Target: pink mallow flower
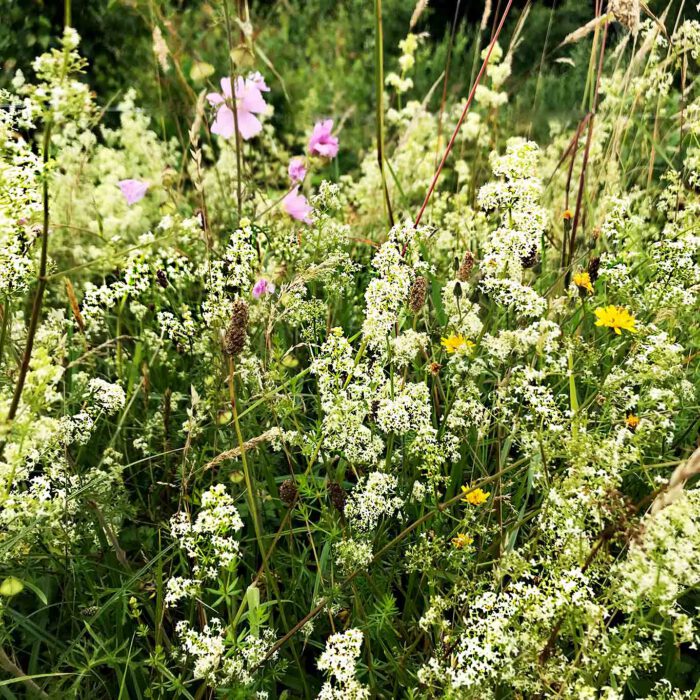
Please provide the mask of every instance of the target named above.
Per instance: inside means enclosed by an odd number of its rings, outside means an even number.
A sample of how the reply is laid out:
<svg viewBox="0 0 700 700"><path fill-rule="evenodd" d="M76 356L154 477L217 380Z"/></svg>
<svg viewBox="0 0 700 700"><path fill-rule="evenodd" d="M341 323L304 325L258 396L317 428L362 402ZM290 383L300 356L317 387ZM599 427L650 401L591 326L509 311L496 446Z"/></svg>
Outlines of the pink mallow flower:
<svg viewBox="0 0 700 700"><path fill-rule="evenodd" d="M239 133L243 139L247 140L257 135L262 129L262 124L255 115L266 111L266 105L260 90L268 90L261 76L257 79L254 75L253 79L245 79L239 76L235 82L235 95L238 126ZM228 139L235 134L235 124L234 113L230 104L233 99L230 78L226 77L220 80L222 93L208 93L207 98L211 105L218 106L216 117L211 129L212 133L216 134Z"/></svg>
<svg viewBox="0 0 700 700"><path fill-rule="evenodd" d="M149 185L147 182L134 179L126 179L120 181L117 183L128 205L134 204L143 199L149 189Z"/></svg>
<svg viewBox="0 0 700 700"><path fill-rule="evenodd" d="M331 159L337 155L339 146L337 138L330 133L333 127L333 119L316 122L310 138L308 148L310 154L317 155Z"/></svg>
<svg viewBox="0 0 700 700"><path fill-rule="evenodd" d="M264 77L258 72L248 74L248 79L255 84L258 89L262 92L269 92L270 88L266 84Z"/></svg>
<svg viewBox="0 0 700 700"><path fill-rule="evenodd" d="M265 295L274 293L275 289L275 285L271 282L264 278L260 278L255 284L252 290L252 294L255 299L258 299Z"/></svg>
<svg viewBox="0 0 700 700"><path fill-rule="evenodd" d="M306 174L306 167L302 158L294 158L289 162L288 172L292 183L303 181Z"/></svg>
<svg viewBox="0 0 700 700"><path fill-rule="evenodd" d="M283 207L287 214L298 220L308 224L313 223L309 215L314 210L309 204L305 196L298 192L299 187L297 184L282 200Z"/></svg>

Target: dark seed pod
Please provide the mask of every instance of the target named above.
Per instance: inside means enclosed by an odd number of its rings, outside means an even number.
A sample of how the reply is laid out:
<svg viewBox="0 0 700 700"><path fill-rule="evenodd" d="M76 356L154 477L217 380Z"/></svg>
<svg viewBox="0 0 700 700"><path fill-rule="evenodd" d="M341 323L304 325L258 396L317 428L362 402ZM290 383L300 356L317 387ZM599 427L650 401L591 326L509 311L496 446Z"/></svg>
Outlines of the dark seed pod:
<svg viewBox="0 0 700 700"><path fill-rule="evenodd" d="M421 276L416 278L411 288L409 298L409 306L413 313L418 313L425 303L428 283L426 278Z"/></svg>
<svg viewBox="0 0 700 700"><path fill-rule="evenodd" d="M538 259L537 249L534 247L525 255L521 256L521 263L524 269L528 269L533 267L536 263Z"/></svg>
<svg viewBox="0 0 700 700"><path fill-rule="evenodd" d="M298 497L298 489L295 482L291 477L283 482L282 483L279 488L279 495L281 500L286 506L291 507Z"/></svg>
<svg viewBox="0 0 700 700"><path fill-rule="evenodd" d="M464 256L458 270L457 275L458 280L465 283L469 278L473 269L475 261L475 257L471 251L467 251Z"/></svg>
<svg viewBox="0 0 700 700"><path fill-rule="evenodd" d="M159 269L156 273L157 280L160 286L164 289L168 287L169 283L166 273L163 269Z"/></svg>
<svg viewBox="0 0 700 700"><path fill-rule="evenodd" d="M341 514L342 512L343 514L346 500L346 495L345 491L340 484L334 482L330 482L327 487L327 489L331 503Z"/></svg>
<svg viewBox="0 0 700 700"><path fill-rule="evenodd" d="M600 257L597 256L590 259L587 270L592 284L598 279L599 273L600 261Z"/></svg>
<svg viewBox="0 0 700 700"><path fill-rule="evenodd" d="M247 329L249 317L248 304L240 298L233 303L230 321L224 337L224 352L228 355L236 355L240 353L244 347L247 334Z"/></svg>

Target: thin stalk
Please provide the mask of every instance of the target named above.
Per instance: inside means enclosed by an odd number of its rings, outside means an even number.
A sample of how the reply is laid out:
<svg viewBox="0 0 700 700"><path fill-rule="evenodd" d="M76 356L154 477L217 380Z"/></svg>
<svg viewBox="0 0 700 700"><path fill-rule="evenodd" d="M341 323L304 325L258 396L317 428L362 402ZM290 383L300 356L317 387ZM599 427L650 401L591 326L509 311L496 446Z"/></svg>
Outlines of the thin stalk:
<svg viewBox="0 0 700 700"><path fill-rule="evenodd" d="M35 293L27 336L20 369L7 419L8 421L12 421L16 415L30 363L36 332L38 327L47 280L46 274L47 270L49 225L50 218L48 166L52 128L53 123L50 119L45 129L42 147L43 153L43 219L41 245L41 254L37 288Z"/></svg>
<svg viewBox="0 0 700 700"><path fill-rule="evenodd" d="M4 352L4 348L7 337L7 332L9 323L9 319L11 315L11 306L8 300L4 305L2 309L3 318L2 319L2 328L0 332L0 368L2 364Z"/></svg>
<svg viewBox="0 0 700 700"><path fill-rule="evenodd" d="M477 88L486 70L491 54L500 34L512 5L513 0L509 0L497 28L490 43L484 60L470 91L464 108L455 128L438 167L434 175L430 186L414 224L417 228L420 222L431 197L443 168L452 149L462 124L471 106ZM404 245L402 255L406 253L406 245Z"/></svg>
<svg viewBox="0 0 700 700"><path fill-rule="evenodd" d="M394 220L385 171L384 117L384 79L383 46L382 0L375 0L375 42L376 64L375 76L377 144L377 156L382 182L388 221L390 227L394 227Z"/></svg>
<svg viewBox="0 0 700 700"><path fill-rule="evenodd" d="M564 287L568 287L570 280L575 249L575 241L581 214L583 196L585 188L586 174L592 141L596 111L598 102L600 79L602 74L609 22L605 22L598 60L597 74L594 89L586 142L579 181L579 185L572 229L570 238L567 269L565 275ZM602 3L598 9L602 8Z"/></svg>
<svg viewBox="0 0 700 700"><path fill-rule="evenodd" d="M241 137L238 126L238 119L236 99L236 81L235 68L232 55L233 46L230 19L228 7L228 0L223 1L229 55L231 90L232 96L231 100L234 119L236 153L237 169L236 167L237 185L237 208L239 220L242 215L242 148Z"/></svg>
<svg viewBox="0 0 700 700"><path fill-rule="evenodd" d="M263 544L262 531L257 508L253 483L246 455L245 443L242 433L238 414L235 390L235 369L233 357L229 355L228 360L229 375L228 379L229 387L229 396L232 410L234 426L239 446L241 463L242 463L249 509L253 520L257 544L261 555L264 557L265 551Z"/></svg>

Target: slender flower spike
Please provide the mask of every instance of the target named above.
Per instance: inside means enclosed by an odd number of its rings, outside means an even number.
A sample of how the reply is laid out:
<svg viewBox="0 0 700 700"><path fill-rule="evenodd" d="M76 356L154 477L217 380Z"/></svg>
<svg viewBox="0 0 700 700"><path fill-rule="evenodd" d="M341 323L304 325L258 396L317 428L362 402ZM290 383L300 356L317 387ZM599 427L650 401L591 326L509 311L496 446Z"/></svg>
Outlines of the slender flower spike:
<svg viewBox="0 0 700 700"><path fill-rule="evenodd" d="M461 335L454 335L454 334L447 337L442 337L441 342L447 353L451 354L453 353L466 351L476 346L473 342L466 339Z"/></svg>
<svg viewBox="0 0 700 700"><path fill-rule="evenodd" d="M296 185L282 200L283 207L287 214L300 221L307 224L313 223L310 215L313 209L304 195L298 192L300 186Z"/></svg>
<svg viewBox="0 0 700 700"><path fill-rule="evenodd" d="M252 295L256 300L266 295L274 293L275 289L275 285L271 282L264 278L260 278L255 284L252 290Z"/></svg>
<svg viewBox="0 0 700 700"><path fill-rule="evenodd" d="M292 183L300 183L303 181L306 174L306 167L302 158L294 158L289 162L288 173Z"/></svg>
<svg viewBox="0 0 700 700"><path fill-rule="evenodd" d="M627 310L622 307L612 305L600 308L595 310L595 314L598 319L594 325L612 328L616 334L621 335L621 330L626 330L631 333L635 333L639 330L635 327L636 319Z"/></svg>
<svg viewBox="0 0 700 700"><path fill-rule="evenodd" d="M470 546L473 542L473 538L465 533L459 533L456 537L452 538L452 544L454 548L459 550L464 549Z"/></svg>
<svg viewBox="0 0 700 700"><path fill-rule="evenodd" d="M588 272L583 271L574 274L573 279L574 284L581 289L586 290L590 295L594 292L590 276Z"/></svg>
<svg viewBox="0 0 700 700"><path fill-rule="evenodd" d="M147 182L134 179L126 179L118 182L118 185L129 206L136 203L145 197L150 185Z"/></svg>
<svg viewBox="0 0 700 700"><path fill-rule="evenodd" d="M480 488L473 489L473 490L466 486L462 486L463 498L461 500L475 506L481 505L488 500L490 493L484 491Z"/></svg>
<svg viewBox="0 0 700 700"><path fill-rule="evenodd" d="M330 133L334 125L332 119L316 122L310 138L308 148L310 154L320 156L331 159L337 155L339 146L338 139Z"/></svg>
<svg viewBox="0 0 700 700"><path fill-rule="evenodd" d="M255 115L265 112L266 104L262 96L261 91L269 90L260 75L250 78L238 77L235 82L235 95L238 126L239 133L244 140L248 140L259 134L262 129L262 124ZM207 98L211 105L218 107L215 120L211 129L212 133L216 134L228 139L235 134L235 120L231 103L234 98L232 91L230 77L220 79L222 93L208 93Z"/></svg>

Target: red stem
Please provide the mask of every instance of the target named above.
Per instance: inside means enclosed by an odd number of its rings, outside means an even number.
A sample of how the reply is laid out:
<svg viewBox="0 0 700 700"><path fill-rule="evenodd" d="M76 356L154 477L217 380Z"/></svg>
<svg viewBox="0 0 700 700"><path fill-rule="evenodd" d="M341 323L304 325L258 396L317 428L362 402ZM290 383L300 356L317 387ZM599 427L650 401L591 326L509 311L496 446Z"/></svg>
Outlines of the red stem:
<svg viewBox="0 0 700 700"><path fill-rule="evenodd" d="M499 36L511 7L513 0L509 0L496 30L490 43L486 56L473 85L462 113L447 146L441 161L434 175L430 186L414 224L417 228L419 224L447 159L453 147L458 133L471 105L477 88L488 64L491 54ZM405 255L406 245L401 253Z"/></svg>

